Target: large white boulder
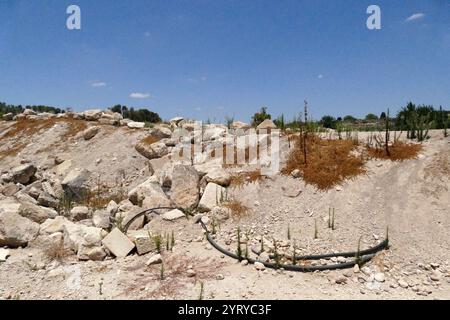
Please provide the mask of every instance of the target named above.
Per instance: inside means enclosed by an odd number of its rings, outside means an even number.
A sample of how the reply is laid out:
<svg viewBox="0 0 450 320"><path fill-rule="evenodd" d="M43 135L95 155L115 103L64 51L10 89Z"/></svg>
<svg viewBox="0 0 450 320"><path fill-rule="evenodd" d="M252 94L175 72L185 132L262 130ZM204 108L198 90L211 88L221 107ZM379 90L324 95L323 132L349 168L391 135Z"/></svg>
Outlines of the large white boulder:
<svg viewBox="0 0 450 320"><path fill-rule="evenodd" d="M84 119L88 121L96 121L100 119L102 115L102 110L98 109L95 109L91 110L87 110L83 112Z"/></svg>
<svg viewBox="0 0 450 320"><path fill-rule="evenodd" d="M145 140L140 142L135 146L136 151L137 151L142 155L148 159L151 160L151 159L160 158L168 154L169 153L169 149L164 142L157 142L150 144L148 144Z"/></svg>
<svg viewBox="0 0 450 320"><path fill-rule="evenodd" d="M159 184L154 177L151 177L141 184L129 191L128 196L129 200L135 205L142 205L143 200L146 198L150 198L154 196L165 197L164 192Z"/></svg>
<svg viewBox="0 0 450 320"><path fill-rule="evenodd" d="M19 215L21 205L19 202L9 199L0 200L0 247L3 246L13 247L25 246L39 234L39 224Z"/></svg>
<svg viewBox="0 0 450 320"><path fill-rule="evenodd" d="M178 207L189 210L193 209L197 206L199 199L199 177L197 172L194 167L186 165L181 165L179 164L174 166L172 177L171 199L175 204Z"/></svg>
<svg viewBox="0 0 450 320"><path fill-rule="evenodd" d="M198 212L209 212L215 207L221 204L225 199L226 189L217 184L210 182L206 187L203 194L198 206Z"/></svg>
<svg viewBox="0 0 450 320"><path fill-rule="evenodd" d="M114 255L119 258L125 257L133 250L135 246L133 242L124 234L117 228L114 228L102 241L103 245Z"/></svg>
<svg viewBox="0 0 450 320"><path fill-rule="evenodd" d="M73 197L77 199L81 199L85 193L89 191L89 184L88 186L90 176L90 172L85 169L75 169L71 171L64 179L61 184L64 191L70 193Z"/></svg>

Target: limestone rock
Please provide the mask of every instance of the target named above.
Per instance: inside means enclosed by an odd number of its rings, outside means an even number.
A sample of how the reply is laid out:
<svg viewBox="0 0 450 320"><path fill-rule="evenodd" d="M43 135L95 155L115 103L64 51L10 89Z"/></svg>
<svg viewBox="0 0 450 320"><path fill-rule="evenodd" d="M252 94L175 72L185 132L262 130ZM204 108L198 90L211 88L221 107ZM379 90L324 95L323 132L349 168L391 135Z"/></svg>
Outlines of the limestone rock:
<svg viewBox="0 0 450 320"><path fill-rule="evenodd" d="M96 126L94 126L85 130L82 135L83 135L84 140L89 140L93 138L100 131L100 127Z"/></svg>
<svg viewBox="0 0 450 320"><path fill-rule="evenodd" d="M137 151L146 158L152 160L150 159L160 158L168 154L169 153L169 149L164 142L157 142L150 144L149 144L144 141L140 141L135 147L136 151Z"/></svg>
<svg viewBox="0 0 450 320"><path fill-rule="evenodd" d="M141 129L145 127L145 123L143 122L137 122L131 121L126 124L129 128L134 129Z"/></svg>
<svg viewBox="0 0 450 320"><path fill-rule="evenodd" d="M21 246L25 246L39 234L39 224L21 216L19 212L21 204L13 200L7 199L5 200L0 200L0 246L6 246L14 248Z"/></svg>
<svg viewBox="0 0 450 320"><path fill-rule="evenodd" d="M20 206L19 213L20 215L33 221L37 223L42 223L48 219L52 219L56 217L58 214L54 209L42 207L32 203L26 202L22 202Z"/></svg>
<svg viewBox="0 0 450 320"><path fill-rule="evenodd" d="M204 178L207 182L211 182L225 187L230 185L231 179L231 175L221 168L217 168L207 173Z"/></svg>
<svg viewBox="0 0 450 320"><path fill-rule="evenodd" d="M168 221L172 221L185 217L185 214L181 211L179 209L175 209L173 210L172 210L163 214L162 217L163 219Z"/></svg>
<svg viewBox="0 0 450 320"><path fill-rule="evenodd" d="M75 221L80 221L89 218L90 214L89 208L85 206L79 206L72 208L70 212L71 218Z"/></svg>
<svg viewBox="0 0 450 320"><path fill-rule="evenodd" d="M126 235L122 233L119 229L115 228L102 240L103 245L114 255L119 258L125 257L134 249L135 245Z"/></svg>
<svg viewBox="0 0 450 320"><path fill-rule="evenodd" d="M201 212L208 212L212 210L216 206L220 205L225 193L225 188L224 188L217 184L210 182L206 187L203 194L198 206L198 211Z"/></svg>
<svg viewBox="0 0 450 320"><path fill-rule="evenodd" d="M84 119L88 121L96 121L100 119L102 115L102 110L98 109L95 109L91 110L87 110L83 112Z"/></svg>
<svg viewBox="0 0 450 320"><path fill-rule="evenodd" d="M146 263L147 266L154 265L154 264L158 264L162 263L162 256L160 254L156 254L152 256L151 256Z"/></svg>
<svg viewBox="0 0 450 320"><path fill-rule="evenodd" d="M27 184L34 176L37 170L36 166L32 164L24 164L19 166L12 169L11 172L12 176L12 180L16 183Z"/></svg>
<svg viewBox="0 0 450 320"><path fill-rule="evenodd" d="M84 194L86 194L89 190L88 182L90 177L90 172L85 169L80 170L78 169L74 169L65 177L61 184L65 192L69 193L76 199L82 199Z"/></svg>
<svg viewBox="0 0 450 320"><path fill-rule="evenodd" d="M193 209L197 206L199 199L199 179L197 171L192 166L182 165L175 165L174 168L172 178L171 199L175 204L178 207L189 210Z"/></svg>

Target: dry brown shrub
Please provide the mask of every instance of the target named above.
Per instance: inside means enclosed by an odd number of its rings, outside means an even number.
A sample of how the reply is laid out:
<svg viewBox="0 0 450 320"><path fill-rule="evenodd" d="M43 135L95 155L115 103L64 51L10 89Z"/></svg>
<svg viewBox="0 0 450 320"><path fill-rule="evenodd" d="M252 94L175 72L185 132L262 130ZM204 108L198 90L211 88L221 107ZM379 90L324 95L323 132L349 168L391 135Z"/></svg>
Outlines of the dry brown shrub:
<svg viewBox="0 0 450 320"><path fill-rule="evenodd" d="M380 159L395 161L403 161L417 158L418 154L422 149L422 145L418 144L407 143L400 141L395 141L389 148L389 155L384 147L367 147L368 155L373 158Z"/></svg>
<svg viewBox="0 0 450 320"><path fill-rule="evenodd" d="M365 173L364 164L365 163L363 155L357 156L351 153L358 147L357 141L349 140L339 140L323 139L316 136L317 135L310 134L307 139L306 146L306 163L303 150L303 139L300 137L293 137L294 143L293 151L289 154L286 165L282 171L285 174L290 174L294 169L299 169L305 182L314 185L320 190L327 190L341 183L347 179L353 178L361 174Z"/></svg>
<svg viewBox="0 0 450 320"><path fill-rule="evenodd" d="M67 248L64 245L64 241L59 241L57 242L53 242L48 246L44 249L44 256L50 261L57 261L61 262L62 261L67 257L71 255L71 251Z"/></svg>
<svg viewBox="0 0 450 320"><path fill-rule="evenodd" d="M223 204L224 207L229 209L231 214L234 218L240 218L249 213L249 208L244 205L239 201L234 199L232 199L227 201Z"/></svg>
<svg viewBox="0 0 450 320"><path fill-rule="evenodd" d="M256 182L265 178L265 176L261 174L261 170L259 168L258 170L254 170L252 171L235 174L232 175L231 178L230 186L235 187L239 187L243 186L247 184Z"/></svg>

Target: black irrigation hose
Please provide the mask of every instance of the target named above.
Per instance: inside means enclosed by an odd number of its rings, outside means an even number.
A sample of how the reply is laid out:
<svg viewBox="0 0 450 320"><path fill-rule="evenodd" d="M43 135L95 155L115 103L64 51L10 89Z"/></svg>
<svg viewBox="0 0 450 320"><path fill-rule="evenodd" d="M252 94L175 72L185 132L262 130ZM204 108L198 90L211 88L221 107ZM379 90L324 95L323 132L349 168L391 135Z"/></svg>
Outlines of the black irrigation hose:
<svg viewBox="0 0 450 320"><path fill-rule="evenodd" d="M357 252L331 253L329 254L311 255L308 255L296 257L296 260L316 260L325 259L333 257L354 257L359 254L361 256L372 254L374 254L384 249L387 249L389 244L387 239L385 239L377 245L371 248L359 251L359 253ZM275 258L275 255L270 255L271 259Z"/></svg>
<svg viewBox="0 0 450 320"><path fill-rule="evenodd" d="M265 267L273 269L279 269L283 268L284 270L302 272L309 272L353 268L355 264L362 265L371 260L375 255L375 253L388 247L388 241L387 239L375 247L359 252L359 258L355 258L353 261L339 264L331 264L319 266L302 266L290 264L281 264L258 261L251 258L246 258L247 261L252 264L256 262L262 263ZM243 258L221 247L211 236L209 231L204 223L200 221L201 225L206 232L207 239L213 247L222 253L236 260L244 260ZM316 257L325 256L329 257L338 256L343 256L340 254L330 254L326 255L322 255L310 256L316 258L311 260L323 259ZM304 258L309 256L302 256L297 260L308 260ZM356 257L358 253L354 253L353 257ZM349 253L343 253L348 255Z"/></svg>
<svg viewBox="0 0 450 320"><path fill-rule="evenodd" d="M358 252L335 253L318 255L297 256L296 260L316 260L339 256L346 257L355 257L355 260L345 263L316 266L304 266L289 264L281 264L257 261L251 258L246 259L249 263L253 264L256 262L262 263L265 267L273 269L282 269L290 271L307 272L344 269L351 268L356 264L362 265L371 260L377 252L388 248L388 239L384 239L381 243L374 247ZM222 253L236 260L243 260L241 257L223 248L214 240L205 224L200 219L199 223L205 231L208 242L215 248ZM166 207L157 207L155 208L147 209L139 213L129 220L124 227L124 233L126 233L132 222L143 215L153 213L160 214L154 210L162 209L163 210L169 210L178 209L182 211L180 208ZM275 256L271 254L270 258L274 258Z"/></svg>

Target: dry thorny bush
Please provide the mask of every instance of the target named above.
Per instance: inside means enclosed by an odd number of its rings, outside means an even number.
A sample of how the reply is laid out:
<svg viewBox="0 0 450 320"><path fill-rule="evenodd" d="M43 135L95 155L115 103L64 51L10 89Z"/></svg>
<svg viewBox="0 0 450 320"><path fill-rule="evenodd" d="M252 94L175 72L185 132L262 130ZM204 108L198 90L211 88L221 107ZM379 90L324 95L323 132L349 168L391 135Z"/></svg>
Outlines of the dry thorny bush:
<svg viewBox="0 0 450 320"><path fill-rule="evenodd" d="M422 146L419 144L406 143L398 140L389 145L388 146L389 155L386 150L385 146L378 146L380 145L372 146L367 146L368 155L373 158L389 160L394 161L402 161L417 158L418 154L422 150Z"/></svg>
<svg viewBox="0 0 450 320"><path fill-rule="evenodd" d="M264 179L264 174L263 176L260 169L256 170L255 170L247 172L237 173L232 175L231 178L230 186L233 187L241 187L247 184L255 182Z"/></svg>
<svg viewBox="0 0 450 320"><path fill-rule="evenodd" d="M365 172L364 167L364 156L352 154L359 144L353 140L339 140L323 139L313 134L309 134L306 139L306 162L304 152L304 139L301 137L295 137L294 146L288 157L286 165L283 170L283 174L289 174L296 169L300 170L303 180L307 183L315 185L319 190L327 190L349 178L353 178Z"/></svg>
<svg viewBox="0 0 450 320"><path fill-rule="evenodd" d="M231 214L233 218L240 218L247 214L249 212L249 208L244 205L239 201L234 199L230 199L223 203L223 207L229 209Z"/></svg>
<svg viewBox="0 0 450 320"><path fill-rule="evenodd" d="M71 255L71 251L67 248L65 247L64 242L65 241L60 241L56 242L51 242L44 250L44 256L50 261L58 261L60 262L70 255Z"/></svg>
<svg viewBox="0 0 450 320"><path fill-rule="evenodd" d="M125 288L125 295L140 293L142 298L173 298L182 297L183 290L190 284L194 285L198 281L202 281L212 279L216 276L217 272L224 263L218 262L212 258L189 257L184 254L170 254L163 256L164 277L161 280L161 264L149 266L141 264L138 266L130 266L126 271L131 271L136 275ZM195 277L188 277L186 272L190 266L195 272Z"/></svg>

